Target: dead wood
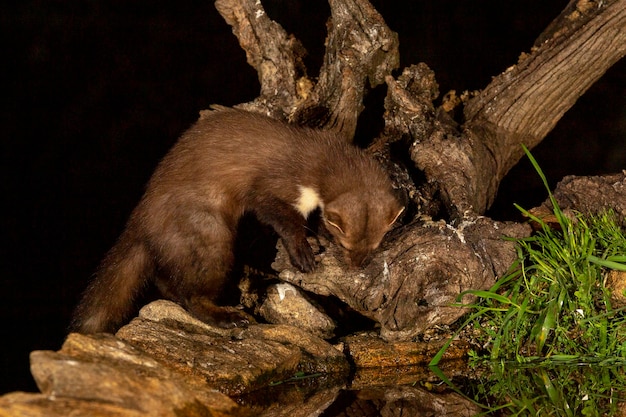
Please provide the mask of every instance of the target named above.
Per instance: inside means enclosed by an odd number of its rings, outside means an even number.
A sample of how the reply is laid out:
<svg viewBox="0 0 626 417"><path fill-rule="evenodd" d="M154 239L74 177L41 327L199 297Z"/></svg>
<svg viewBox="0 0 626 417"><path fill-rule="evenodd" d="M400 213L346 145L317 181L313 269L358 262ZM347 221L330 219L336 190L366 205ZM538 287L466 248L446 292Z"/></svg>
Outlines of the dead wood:
<svg viewBox="0 0 626 417"><path fill-rule="evenodd" d="M302 60L306 52L300 42L292 36L288 35L282 27L268 17L260 1L246 1L216 0L215 6L226 22L230 25L242 48L246 52L247 62L257 71L261 88L260 95L252 102L239 105L238 107L267 114L279 119L285 119L293 108L308 95L310 88L310 82L306 76L306 69Z"/></svg>
<svg viewBox="0 0 626 417"><path fill-rule="evenodd" d="M366 0L330 0L331 14L324 61L316 82L307 75L302 59L305 53L301 43L292 36L287 34L281 26L266 15L261 2L252 0L216 0L216 7L233 30L246 54L248 63L258 71L261 88L260 96L252 102L237 106L250 110L263 112L277 118L311 126L332 129L338 132L349 141L353 139L367 84L373 87L383 83L385 78L399 63L398 41L397 34L389 29L378 12Z"/></svg>
<svg viewBox="0 0 626 417"><path fill-rule="evenodd" d="M566 176L556 186L553 195L561 209L565 211L574 211L585 214L601 215L610 210L614 212L616 219L622 226L626 228L626 171L616 174L584 177ZM548 198L539 208L534 209L533 213L552 213L553 209L552 202Z"/></svg>
<svg viewBox="0 0 626 417"><path fill-rule="evenodd" d="M307 274L301 273L291 266L288 255L280 243L276 260L272 266L275 270L280 271L279 278L314 293L335 296L360 313L377 321L381 326L381 336L388 341L410 340L433 326L452 324L466 311L453 305L461 292L468 289L487 289L495 283L495 278L505 273L516 257L512 242L503 240L503 236L520 237L527 236L530 228L524 224L496 222L485 217L480 217L454 227L442 221L415 222L399 229L385 242L372 261L362 270L347 270L336 247L321 240L326 251L320 255L320 261L316 270ZM461 301L470 303L474 297L468 296Z"/></svg>

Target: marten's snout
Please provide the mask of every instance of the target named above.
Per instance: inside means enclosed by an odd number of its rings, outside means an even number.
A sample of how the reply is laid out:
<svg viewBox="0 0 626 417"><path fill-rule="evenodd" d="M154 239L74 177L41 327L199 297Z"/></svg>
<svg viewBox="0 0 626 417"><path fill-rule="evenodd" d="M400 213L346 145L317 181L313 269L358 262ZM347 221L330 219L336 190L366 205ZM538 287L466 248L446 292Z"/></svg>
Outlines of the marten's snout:
<svg viewBox="0 0 626 417"><path fill-rule="evenodd" d="M347 263L350 269L358 269L362 268L368 264L371 260L371 250L344 250L344 256Z"/></svg>

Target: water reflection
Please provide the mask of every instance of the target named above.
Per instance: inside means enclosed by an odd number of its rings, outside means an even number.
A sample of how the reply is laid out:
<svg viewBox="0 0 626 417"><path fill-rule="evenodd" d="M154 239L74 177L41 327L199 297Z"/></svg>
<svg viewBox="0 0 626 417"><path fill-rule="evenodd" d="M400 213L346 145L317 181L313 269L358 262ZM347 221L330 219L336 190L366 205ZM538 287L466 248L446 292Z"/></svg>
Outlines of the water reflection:
<svg viewBox="0 0 626 417"><path fill-rule="evenodd" d="M309 392L298 384L289 384L289 387L281 387L277 393L275 387L239 399L239 403L248 407L252 410L253 415L266 417L283 416L297 417L312 416L330 417L357 416L367 417L372 416L390 417L405 416L473 416L480 412L480 408L475 405L468 399L454 392L433 392L423 387L407 386L377 387L354 390L339 387L322 389L318 391Z"/></svg>
<svg viewBox="0 0 626 417"><path fill-rule="evenodd" d="M510 415L529 416L606 416L625 415L626 386L624 382L625 367L621 366L559 365L528 364L524 366L500 363L491 367L491 371L475 370L460 377L458 367L448 368L451 374L456 374L451 385L443 383L426 367L402 367L359 370L347 380L337 376L323 375L310 378L297 378L248 394L237 399L238 403L249 408L254 416L273 417L282 416L297 417L312 416L331 417L466 416L506 416Z"/></svg>
<svg viewBox="0 0 626 417"><path fill-rule="evenodd" d="M364 389L357 391L342 391L334 403L320 415L324 417L355 416L380 416L384 417L411 416L473 416L481 410L469 400L454 392L436 393L420 387L410 386L399 386L397 387L383 387Z"/></svg>
<svg viewBox="0 0 626 417"><path fill-rule="evenodd" d="M347 380L341 380L328 375L286 382L257 391L238 398L237 402L248 407L255 416L273 417L278 416L300 417L309 416L335 417L346 416L380 416L384 417L401 416L473 416L480 412L480 408L467 398L453 391L445 384L435 384L441 381L425 367L397 367L359 370Z"/></svg>

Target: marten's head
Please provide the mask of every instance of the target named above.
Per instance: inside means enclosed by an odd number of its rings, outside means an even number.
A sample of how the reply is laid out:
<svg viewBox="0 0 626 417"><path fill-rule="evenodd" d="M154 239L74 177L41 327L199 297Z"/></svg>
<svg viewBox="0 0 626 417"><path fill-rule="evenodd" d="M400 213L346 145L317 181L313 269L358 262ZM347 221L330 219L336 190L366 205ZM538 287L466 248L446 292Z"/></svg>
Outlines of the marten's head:
<svg viewBox="0 0 626 417"><path fill-rule="evenodd" d="M378 248L384 236L405 209L391 191L378 189L345 192L324 205L322 218L326 228L334 238L335 242L342 246L346 262L350 267L357 268L363 266L369 259L373 251Z"/></svg>

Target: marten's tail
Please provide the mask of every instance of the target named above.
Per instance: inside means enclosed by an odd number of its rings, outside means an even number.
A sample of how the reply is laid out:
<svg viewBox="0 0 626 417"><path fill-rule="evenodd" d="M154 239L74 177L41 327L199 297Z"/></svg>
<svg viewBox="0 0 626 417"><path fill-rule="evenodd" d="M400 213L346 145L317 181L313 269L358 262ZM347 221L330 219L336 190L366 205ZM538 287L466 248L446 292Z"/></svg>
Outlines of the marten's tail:
<svg viewBox="0 0 626 417"><path fill-rule="evenodd" d="M123 235L115 246L108 253L96 275L85 291L81 300L74 313L70 329L72 331L88 334L102 332L114 332L129 319L135 308L135 300L152 276L154 272L154 261L144 244L133 239L128 239Z"/></svg>

